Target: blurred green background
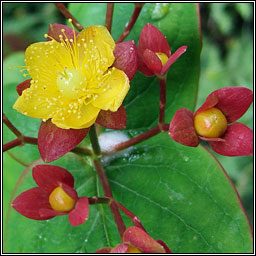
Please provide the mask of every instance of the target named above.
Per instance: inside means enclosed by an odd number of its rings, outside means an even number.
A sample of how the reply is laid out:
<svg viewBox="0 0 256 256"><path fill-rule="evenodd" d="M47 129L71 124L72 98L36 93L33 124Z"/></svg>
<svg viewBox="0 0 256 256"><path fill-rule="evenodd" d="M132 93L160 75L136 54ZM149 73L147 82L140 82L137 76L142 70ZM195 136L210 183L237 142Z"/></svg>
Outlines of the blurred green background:
<svg viewBox="0 0 256 256"><path fill-rule="evenodd" d="M201 3L200 7L203 47L201 57L201 70L197 108L202 104L209 93L219 88L229 86L243 86L253 89L253 3ZM3 3L3 47L4 65L3 69L4 75L4 86L13 83L18 83L25 80L17 71L8 71L8 67L22 61L25 48L31 43L45 40L43 35L48 31L49 23L61 23L65 24L65 19L58 11L53 3ZM251 221L253 220L253 157L225 157L215 154L233 181L240 195L247 213ZM3 201L4 221L12 191L18 179L25 167L26 163L20 163L15 160L11 150L3 154ZM239 120L248 126L253 130L253 109L252 105L245 115Z"/></svg>

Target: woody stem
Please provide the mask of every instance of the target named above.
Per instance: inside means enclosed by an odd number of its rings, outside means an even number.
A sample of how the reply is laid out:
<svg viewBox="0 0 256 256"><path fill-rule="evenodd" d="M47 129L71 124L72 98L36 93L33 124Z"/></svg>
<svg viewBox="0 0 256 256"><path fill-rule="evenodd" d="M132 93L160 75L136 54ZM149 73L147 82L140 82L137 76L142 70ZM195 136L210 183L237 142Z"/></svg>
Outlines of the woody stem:
<svg viewBox="0 0 256 256"><path fill-rule="evenodd" d="M158 77L159 83L160 94L159 107L159 124L160 128L161 128L164 122L165 111L166 99L166 77Z"/></svg>
<svg viewBox="0 0 256 256"><path fill-rule="evenodd" d="M18 137L22 137L22 133L12 124L6 116L7 115L3 114L3 121L8 128Z"/></svg>
<svg viewBox="0 0 256 256"><path fill-rule="evenodd" d="M114 3L107 3L107 9L106 14L105 25L109 32L111 32L112 23L113 15L114 7Z"/></svg>
<svg viewBox="0 0 256 256"><path fill-rule="evenodd" d="M147 233L147 232L141 223L138 217L131 212L121 204L120 203L116 201L116 203L119 208L125 215L129 217L135 226L138 227L143 230Z"/></svg>
<svg viewBox="0 0 256 256"><path fill-rule="evenodd" d="M101 150L99 145L98 138L96 132L95 125L91 126L90 131L89 133L92 146L93 149L95 154L94 163L97 173L103 188L104 194L104 196L113 199L112 191L111 190L110 185L107 178L103 167L98 157L97 156L101 154ZM115 201L113 200L110 204L110 209L115 220L121 239L126 228Z"/></svg>
<svg viewBox="0 0 256 256"><path fill-rule="evenodd" d="M169 127L169 124L162 124L161 127L158 125L151 129L131 139L124 142L122 142L118 144L110 151L106 151L101 154L106 155L107 155L111 153L125 149L129 147L137 144L161 132L162 132L168 131Z"/></svg>
<svg viewBox="0 0 256 256"><path fill-rule="evenodd" d="M112 199L107 197L100 197L95 196L88 198L89 204L110 204L112 201Z"/></svg>
<svg viewBox="0 0 256 256"><path fill-rule="evenodd" d="M113 197L111 189L108 181L101 163L98 159L95 159L94 162L95 167L97 171L98 175L102 185L105 197L109 197L109 198L113 199ZM126 228L115 201L112 201L110 204L110 209L115 220L121 239Z"/></svg>
<svg viewBox="0 0 256 256"><path fill-rule="evenodd" d="M135 8L130 20L128 24L121 35L117 41L117 43L119 43L123 41L129 34L133 27L141 11L144 4L145 3L135 3Z"/></svg>
<svg viewBox="0 0 256 256"><path fill-rule="evenodd" d="M83 27L67 9L64 5L65 4L59 3L54 3L55 5L64 16L64 17L68 19L72 19L72 23L79 31L83 30Z"/></svg>

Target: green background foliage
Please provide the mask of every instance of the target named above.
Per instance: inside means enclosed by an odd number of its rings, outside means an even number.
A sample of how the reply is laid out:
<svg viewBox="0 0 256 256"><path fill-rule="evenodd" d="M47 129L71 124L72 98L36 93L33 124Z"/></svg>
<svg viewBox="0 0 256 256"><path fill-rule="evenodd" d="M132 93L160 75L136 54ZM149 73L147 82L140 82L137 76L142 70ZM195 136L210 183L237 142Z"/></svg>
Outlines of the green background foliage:
<svg viewBox="0 0 256 256"><path fill-rule="evenodd" d="M164 240L173 252L250 252L252 247L247 222L231 185L216 160L201 146L195 149L179 145L169 139L167 134L161 134L135 147L130 155L117 158L106 168L115 198L140 217L147 230L154 238ZM252 4L201 4L201 10L203 41L200 82L197 97L197 85L199 66L200 42L195 5L191 4L171 4L146 4L131 34L126 40L133 39L137 43L141 29L148 22L158 27L167 37L173 53L181 44L189 45L188 50L168 73L167 106L166 121L170 121L176 110L182 106L191 110L200 106L208 94L214 90L227 86L245 86L252 89L253 80L252 53ZM100 205L90 207L90 219L84 224L75 228L70 226L65 215L43 222L36 222L25 218L12 210L8 216L8 230L5 234L6 250L10 252L92 252L98 248L106 246L113 246L120 241L108 207ZM49 23L65 23L52 4L11 4L4 4L4 56L4 113L25 135L36 137L41 120L23 116L11 108L17 97L16 85L24 80L18 69L8 70L8 66L23 65L24 53L20 52L16 44L10 43L10 34L17 38L21 37L27 43L43 40L43 34L47 32ZM158 87L156 79L149 78L137 73L131 85L131 89L124 103L128 116L128 126L125 132L132 136L154 126L157 120L158 108ZM11 194L19 176L30 163L40 157L35 145L25 145L4 153L4 221ZM216 155L235 184L250 218L252 219L252 174L253 166L252 157L236 157L230 158ZM75 177L78 194L82 196L102 195L101 186L89 159L83 159L69 152L66 156L53 163L69 169ZM69 4L70 10L83 26L94 24L104 24L106 4ZM117 39L133 11L133 4L115 4L112 36ZM27 167L28 173L15 195L36 185L31 177L31 167ZM240 120L252 129L252 106ZM16 137L3 125L4 144ZM132 224L125 218L127 225ZM24 233L28 226L30 231ZM16 237L24 237L25 241Z"/></svg>

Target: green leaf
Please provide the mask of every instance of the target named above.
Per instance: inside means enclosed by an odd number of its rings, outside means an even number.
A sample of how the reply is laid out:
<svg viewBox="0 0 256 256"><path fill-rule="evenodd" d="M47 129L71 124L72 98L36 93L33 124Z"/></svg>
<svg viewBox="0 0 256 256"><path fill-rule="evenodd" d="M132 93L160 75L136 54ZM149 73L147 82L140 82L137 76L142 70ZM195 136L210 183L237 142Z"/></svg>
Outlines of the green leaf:
<svg viewBox="0 0 256 256"><path fill-rule="evenodd" d="M200 34L197 5L195 4L182 3L166 4L157 4L146 3L143 8L130 34L125 40L134 40L137 45L140 33L145 24L150 23L158 28L167 38L172 52L173 52L183 45L187 45L189 50L171 67L168 73L167 87L166 122L170 122L172 117L178 108L183 107L193 110L195 104L197 92L197 87L199 76L199 62L201 47ZM137 72L131 83L131 88L125 100L124 105L127 112L127 129L130 130L152 127L157 124L158 118L159 92L158 79L147 77ZM105 21L106 4L93 3L73 3L69 5L70 11L79 21L83 26L94 25L104 25ZM132 14L134 9L134 5L130 3L116 3L114 7L113 23L111 33L116 41L124 29Z"/></svg>
<svg viewBox="0 0 256 256"><path fill-rule="evenodd" d="M4 86L3 91L4 96L3 99L3 111L7 117L11 122L23 135L33 137L37 137L38 132L41 121L40 119L32 118L24 115L18 112L14 109L12 107L17 99L19 95L16 91L16 84L8 84ZM26 164L29 164L36 159L40 157L38 150L37 145L24 144L25 145L11 149L10 152L18 159ZM2 142L6 143L16 138L16 137L9 129L6 125L3 125L4 137Z"/></svg>
<svg viewBox="0 0 256 256"><path fill-rule="evenodd" d="M22 74L19 70L23 69L21 68L15 68L15 66L24 66L24 52L18 52L14 53L5 58L3 64L3 85L5 86L8 84L17 84L17 85L23 81L24 80L26 80L26 78L24 78Z"/></svg>
<svg viewBox="0 0 256 256"><path fill-rule="evenodd" d="M133 148L133 152L127 156L122 156L112 161L106 168L107 173L115 198L131 211L139 217L142 223L153 238L163 240L174 253L252 253L252 239L248 222L233 187L222 168L214 158L203 147L191 148L180 145L172 141L166 133L155 136L148 141L140 144ZM115 246L120 240L107 205L91 205L88 221L79 227L71 227L66 216L59 216L47 221L36 221L25 218L13 210L9 217L8 227L5 238L6 252L39 253L56 253L93 252L97 249L108 246ZM70 152L64 157L53 163L69 170L75 176L75 186L80 196L102 195L95 171L91 165L90 159L83 159ZM30 171L19 189L18 194L25 190L35 186Z"/></svg>
<svg viewBox="0 0 256 256"><path fill-rule="evenodd" d="M6 152L6 153L3 154L3 171L4 169L3 176L3 209L5 209L3 213L3 223L5 226L5 220L8 207L11 195L11 194L20 175L24 168L24 166L19 163L11 157L11 155Z"/></svg>

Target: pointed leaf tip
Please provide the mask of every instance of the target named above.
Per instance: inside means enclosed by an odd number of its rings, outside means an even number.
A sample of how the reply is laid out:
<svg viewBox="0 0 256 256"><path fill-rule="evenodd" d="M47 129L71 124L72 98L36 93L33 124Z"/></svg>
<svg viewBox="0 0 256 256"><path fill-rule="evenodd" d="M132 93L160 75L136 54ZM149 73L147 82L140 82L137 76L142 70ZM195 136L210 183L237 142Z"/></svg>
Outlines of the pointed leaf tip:
<svg viewBox="0 0 256 256"><path fill-rule="evenodd" d="M175 114L170 124L169 129L169 136L177 142L187 146L197 147L199 143L199 139L194 128L193 113L190 111L186 109L182 108L180 108Z"/></svg>
<svg viewBox="0 0 256 256"><path fill-rule="evenodd" d="M53 124L50 119L46 122L42 122L39 130L38 137L38 148L41 156L44 162L51 162L59 158L70 151L82 141L86 136L90 128L80 129L62 129Z"/></svg>

